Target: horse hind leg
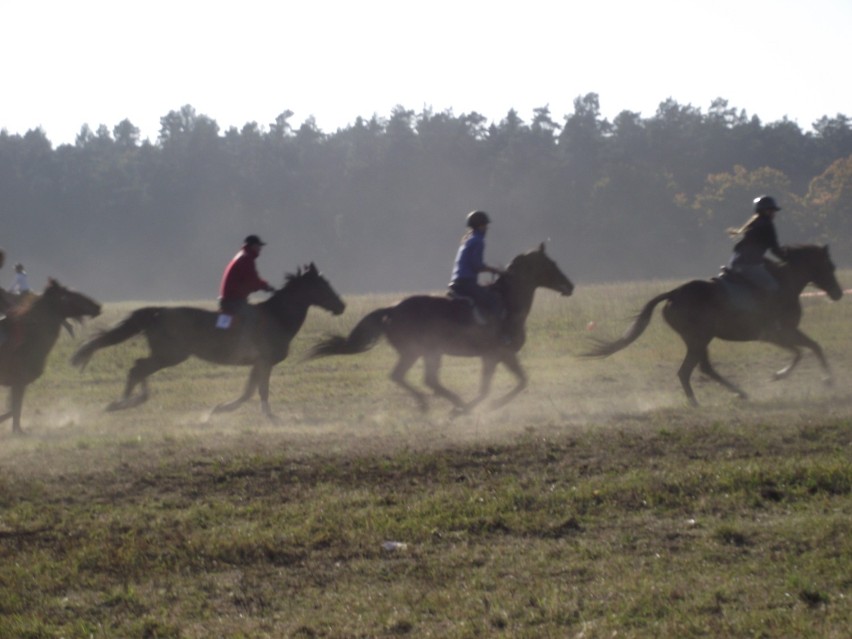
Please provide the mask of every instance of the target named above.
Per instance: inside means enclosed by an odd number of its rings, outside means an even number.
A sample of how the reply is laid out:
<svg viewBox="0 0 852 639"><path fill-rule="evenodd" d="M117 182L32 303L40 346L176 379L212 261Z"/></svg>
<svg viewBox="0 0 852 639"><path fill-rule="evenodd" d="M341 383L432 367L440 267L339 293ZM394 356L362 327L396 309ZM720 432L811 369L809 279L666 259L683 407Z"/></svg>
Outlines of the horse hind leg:
<svg viewBox="0 0 852 639"><path fill-rule="evenodd" d="M12 432L16 435L22 435L23 431L21 427L21 419L23 400L26 386L14 386L10 388L9 401L9 410L0 416L0 423L12 419Z"/></svg>
<svg viewBox="0 0 852 639"><path fill-rule="evenodd" d="M700 355L699 362L700 370L709 377L737 395L740 399L748 399L747 395L743 390L720 375L714 368L710 362L709 355L706 346Z"/></svg>
<svg viewBox="0 0 852 639"><path fill-rule="evenodd" d="M172 366L186 359L186 356L176 360L164 361L154 357L136 359L128 374L122 398L111 402L107 407L106 411L114 411L123 410L135 407L147 401L149 397L149 391L147 379L150 375L166 367ZM132 394L138 385L141 391L136 395Z"/></svg>
<svg viewBox="0 0 852 639"><path fill-rule="evenodd" d="M407 353L403 354L401 353L396 365L390 374L390 378L414 397L418 404L419 409L424 412L428 409L428 403L425 394L419 391L406 381L405 376L420 356Z"/></svg>
<svg viewBox="0 0 852 639"><path fill-rule="evenodd" d="M441 384L439 378L439 372L441 360L440 354L430 354L424 356L424 383L437 395L446 399L452 403L456 410L465 410L465 404L458 395Z"/></svg>
<svg viewBox="0 0 852 639"><path fill-rule="evenodd" d="M690 379L693 371L698 364L700 357L694 349L688 348L687 352L681 365L678 370L677 375L687 399L692 406L699 406L691 385Z"/></svg>

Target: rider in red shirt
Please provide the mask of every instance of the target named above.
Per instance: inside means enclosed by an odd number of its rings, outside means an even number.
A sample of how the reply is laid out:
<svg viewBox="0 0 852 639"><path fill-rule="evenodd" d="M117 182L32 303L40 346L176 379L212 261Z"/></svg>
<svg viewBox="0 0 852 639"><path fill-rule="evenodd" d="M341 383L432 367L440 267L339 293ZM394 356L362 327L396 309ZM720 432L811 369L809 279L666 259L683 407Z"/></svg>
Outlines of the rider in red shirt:
<svg viewBox="0 0 852 639"><path fill-rule="evenodd" d="M228 264L224 271L220 286L219 303L221 311L228 314L235 315L248 304L248 296L252 293L261 290L271 292L276 290L259 276L256 265L256 261L265 243L256 235L249 235L245 239L241 249Z"/></svg>

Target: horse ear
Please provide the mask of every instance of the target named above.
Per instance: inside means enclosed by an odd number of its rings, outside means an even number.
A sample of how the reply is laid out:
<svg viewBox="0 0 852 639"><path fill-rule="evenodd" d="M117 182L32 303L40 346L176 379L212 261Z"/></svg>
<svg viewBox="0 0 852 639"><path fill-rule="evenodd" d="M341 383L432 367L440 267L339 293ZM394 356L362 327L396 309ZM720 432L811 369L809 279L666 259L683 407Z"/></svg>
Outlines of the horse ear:
<svg viewBox="0 0 852 639"><path fill-rule="evenodd" d="M542 241L539 247L539 252L544 253L545 251L545 247L546 241Z"/></svg>
<svg viewBox="0 0 852 639"><path fill-rule="evenodd" d="M308 267L309 271L313 273L317 273L317 269L314 262L311 262Z"/></svg>

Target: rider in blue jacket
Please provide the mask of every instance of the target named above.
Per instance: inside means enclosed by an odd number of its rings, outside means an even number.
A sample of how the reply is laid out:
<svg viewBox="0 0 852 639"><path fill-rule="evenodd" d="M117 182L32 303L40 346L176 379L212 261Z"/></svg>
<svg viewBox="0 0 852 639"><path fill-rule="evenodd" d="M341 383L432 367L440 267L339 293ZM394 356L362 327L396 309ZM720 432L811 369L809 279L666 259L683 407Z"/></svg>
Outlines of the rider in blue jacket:
<svg viewBox="0 0 852 639"><path fill-rule="evenodd" d="M485 236L491 219L484 211L476 210L467 215L466 225L469 229L463 238L457 253L449 287L452 291L461 296L472 298L476 307L482 309L487 315L489 319L499 317L501 313L501 302L489 288L482 286L478 283L478 274L484 272L500 275L503 270L487 265L484 261Z"/></svg>

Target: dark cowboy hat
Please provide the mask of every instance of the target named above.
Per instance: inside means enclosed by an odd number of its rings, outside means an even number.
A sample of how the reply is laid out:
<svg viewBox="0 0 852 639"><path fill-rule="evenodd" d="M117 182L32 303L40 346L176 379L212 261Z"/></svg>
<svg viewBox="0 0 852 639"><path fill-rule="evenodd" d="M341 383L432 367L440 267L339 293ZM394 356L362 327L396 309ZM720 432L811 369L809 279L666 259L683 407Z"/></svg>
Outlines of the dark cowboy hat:
<svg viewBox="0 0 852 639"><path fill-rule="evenodd" d="M246 237L244 241L244 246L253 246L255 245L260 246L264 246L267 244L261 240L257 235L252 234Z"/></svg>

